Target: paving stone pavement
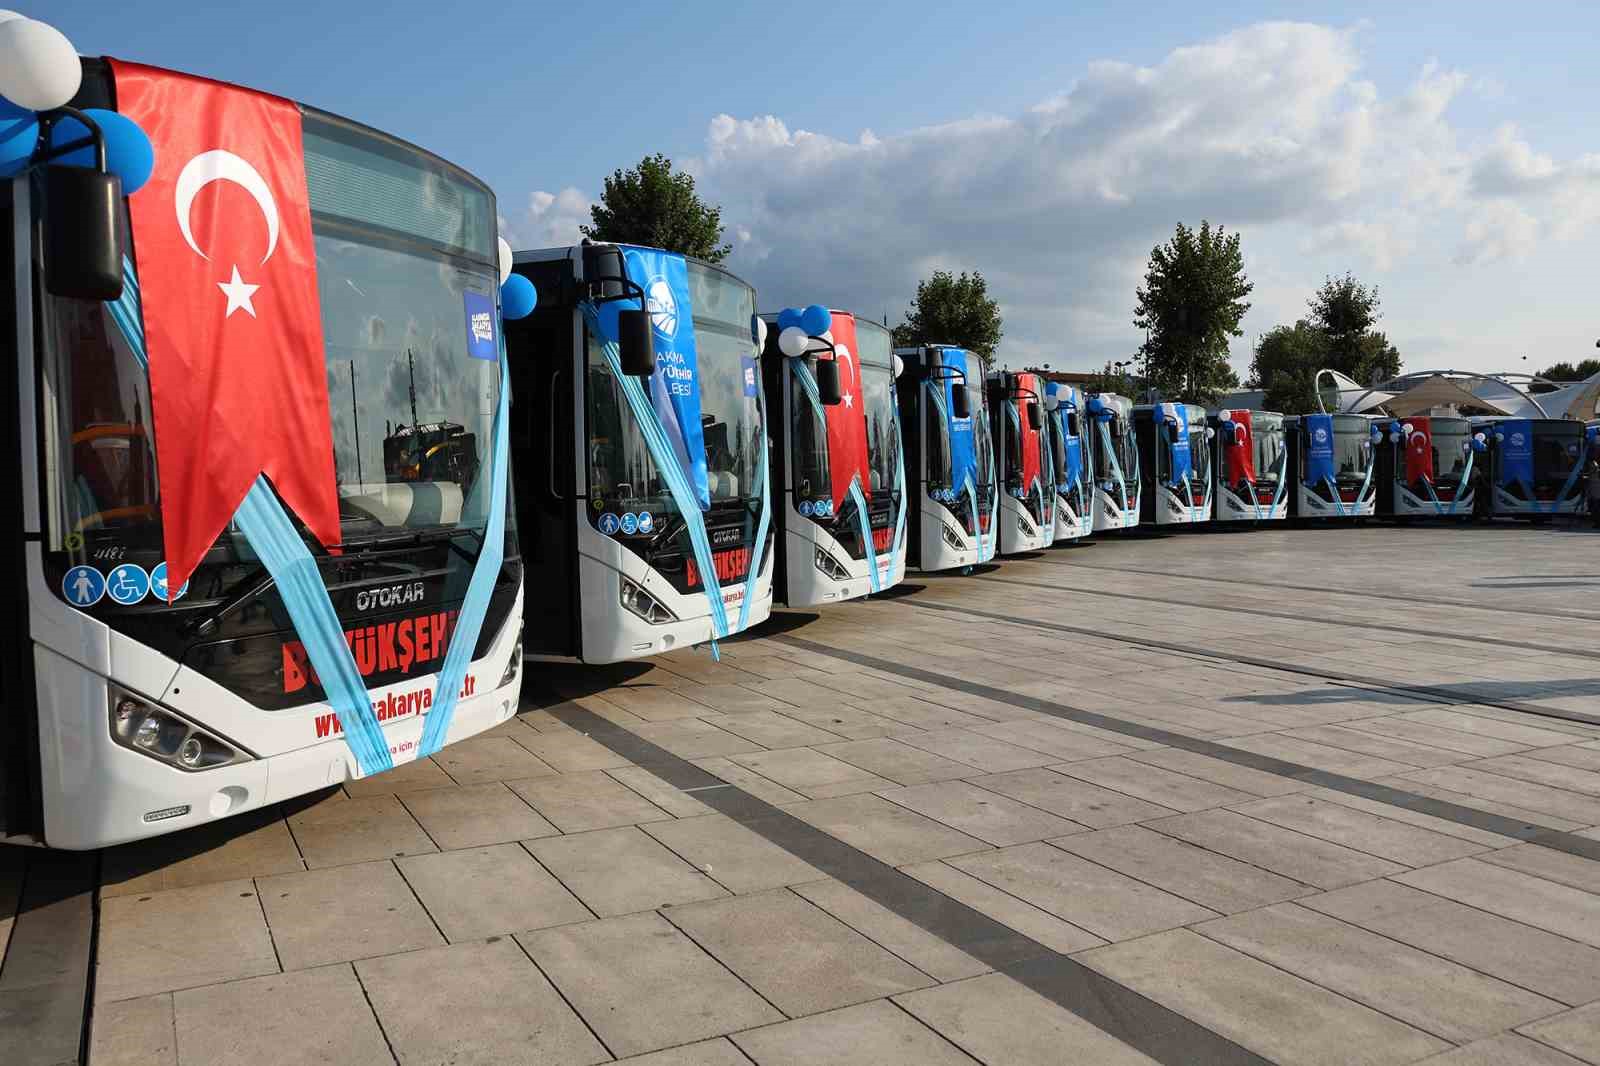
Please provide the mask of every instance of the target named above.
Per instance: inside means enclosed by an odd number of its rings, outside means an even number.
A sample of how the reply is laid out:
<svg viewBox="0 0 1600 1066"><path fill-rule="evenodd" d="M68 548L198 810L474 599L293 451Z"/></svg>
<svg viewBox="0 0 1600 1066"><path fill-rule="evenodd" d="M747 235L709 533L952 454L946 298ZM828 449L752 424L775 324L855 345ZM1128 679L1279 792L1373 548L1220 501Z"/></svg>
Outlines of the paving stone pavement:
<svg viewBox="0 0 1600 1066"><path fill-rule="evenodd" d="M1114 538L1012 560L974 575L913 575L892 595L818 611L782 611L747 639L613 668L529 663L521 714L490 733L383 776L187 834L103 853L90 1047L92 1064L634 1062L651 1066L944 1063L1600 1064L1600 723L1600 637L1600 537L1560 527L1363 527ZM0 862L0 946L18 905L18 864Z"/></svg>

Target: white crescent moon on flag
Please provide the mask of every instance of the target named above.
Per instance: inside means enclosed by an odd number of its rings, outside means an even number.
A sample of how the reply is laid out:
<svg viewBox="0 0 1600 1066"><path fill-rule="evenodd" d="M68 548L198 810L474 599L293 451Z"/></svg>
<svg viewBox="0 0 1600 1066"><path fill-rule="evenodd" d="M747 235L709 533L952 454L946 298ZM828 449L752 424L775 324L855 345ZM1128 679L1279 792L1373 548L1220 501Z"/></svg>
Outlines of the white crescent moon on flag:
<svg viewBox="0 0 1600 1066"><path fill-rule="evenodd" d="M196 254L209 261L209 256L197 245L191 229L190 212L193 200L206 185L221 180L231 181L245 189L256 201L267 223L269 242L261 263L265 263L274 252L279 233L279 218L274 198L266 181L248 161L228 151L218 149L200 153L188 162L178 176L175 192L175 208L180 229L187 243Z"/></svg>
<svg viewBox="0 0 1600 1066"><path fill-rule="evenodd" d="M855 373L855 366L853 358L848 347L841 344L836 346L835 357L850 362L853 376Z"/></svg>

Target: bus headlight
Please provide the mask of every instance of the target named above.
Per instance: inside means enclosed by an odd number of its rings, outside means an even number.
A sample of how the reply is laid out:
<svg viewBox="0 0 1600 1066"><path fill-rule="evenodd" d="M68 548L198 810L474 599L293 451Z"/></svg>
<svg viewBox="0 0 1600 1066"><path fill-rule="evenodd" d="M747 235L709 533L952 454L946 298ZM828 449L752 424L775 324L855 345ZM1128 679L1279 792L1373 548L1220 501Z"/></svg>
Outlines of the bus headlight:
<svg viewBox="0 0 1600 1066"><path fill-rule="evenodd" d="M850 575L847 569L834 557L821 547L815 547L814 564L819 571L834 581L844 581L849 579Z"/></svg>
<svg viewBox="0 0 1600 1066"><path fill-rule="evenodd" d="M523 659L523 637L524 627L519 624L519 631L512 650L511 658L497 687L504 687L512 683L517 678Z"/></svg>
<svg viewBox="0 0 1600 1066"><path fill-rule="evenodd" d="M957 551L965 550L966 545L964 537L959 533L948 523L942 523L943 538L947 546Z"/></svg>
<svg viewBox="0 0 1600 1066"><path fill-rule="evenodd" d="M116 743L184 771L202 771L250 760L250 756L193 724L169 709L111 686L108 691L111 739Z"/></svg>
<svg viewBox="0 0 1600 1066"><path fill-rule="evenodd" d="M626 577L621 577L619 600L622 607L651 625L663 624L677 620L675 615L652 595L635 582Z"/></svg>

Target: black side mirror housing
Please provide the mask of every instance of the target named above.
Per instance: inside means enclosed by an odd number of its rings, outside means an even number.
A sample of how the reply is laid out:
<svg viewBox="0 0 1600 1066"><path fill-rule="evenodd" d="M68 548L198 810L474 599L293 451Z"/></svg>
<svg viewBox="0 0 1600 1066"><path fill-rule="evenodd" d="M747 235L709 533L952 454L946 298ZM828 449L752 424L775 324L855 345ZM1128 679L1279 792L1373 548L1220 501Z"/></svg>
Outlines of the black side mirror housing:
<svg viewBox="0 0 1600 1066"><path fill-rule="evenodd" d="M653 328L651 318L647 311L639 309L624 309L619 312L618 320L620 361L624 374L635 377L649 377L654 373L656 362L653 340Z"/></svg>
<svg viewBox="0 0 1600 1066"><path fill-rule="evenodd" d="M1030 402L1025 405L1028 413L1028 421L1030 428L1034 431L1038 431L1042 425L1042 417L1039 405L1034 402Z"/></svg>
<svg viewBox="0 0 1600 1066"><path fill-rule="evenodd" d="M964 384L958 382L952 390L952 413L953 417L962 419L970 417L971 407L969 390Z"/></svg>
<svg viewBox="0 0 1600 1066"><path fill-rule="evenodd" d="M821 403L826 406L835 406L842 402L842 394L840 372L836 359L819 360L816 364L816 379Z"/></svg>
<svg viewBox="0 0 1600 1066"><path fill-rule="evenodd" d="M117 213L122 197L121 181L116 175L76 166L50 166L45 169L44 268L46 288L53 295L63 298L114 301L122 295L122 253Z"/></svg>

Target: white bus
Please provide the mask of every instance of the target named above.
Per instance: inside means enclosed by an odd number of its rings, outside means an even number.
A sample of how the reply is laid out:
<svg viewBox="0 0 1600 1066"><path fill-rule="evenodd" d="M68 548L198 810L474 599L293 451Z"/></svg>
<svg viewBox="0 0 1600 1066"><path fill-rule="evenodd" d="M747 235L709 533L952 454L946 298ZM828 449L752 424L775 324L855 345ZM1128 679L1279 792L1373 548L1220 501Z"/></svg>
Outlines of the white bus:
<svg viewBox="0 0 1600 1066"><path fill-rule="evenodd" d="M506 521L495 197L457 166L377 131L289 101L153 68L86 58L75 108L128 111L158 95L182 95L186 109L154 115L155 176L130 199L102 187L97 215L86 170L42 159L0 185L0 269L12 294L1 317L6 450L0 544L12 591L0 638L0 837L69 849L90 849L209 822L400 764L506 720L519 702L522 581L514 528ZM185 359L190 370L268 354L242 347L234 330L272 321L290 284L315 289L308 319L323 341L296 349L320 406L303 412L330 434L331 466L291 453L273 476L323 490L338 542L322 545L260 479L178 589L168 588L168 546L181 514L162 508L192 489L160 470L162 419L175 419L175 394L151 389L150 359ZM244 147L262 134L242 119L229 130L232 150L190 154L216 136L201 99L272 116L273 129L303 147L303 158L273 160ZM177 270L139 238L141 201L156 219L174 219L175 254L206 275L192 305L158 296ZM195 409L219 418L224 401L266 420L277 397L209 395ZM260 174L286 162L303 173L302 189L270 186ZM173 343L172 328L204 321L215 342ZM222 438L242 443L270 427L245 420ZM312 256L282 263L297 224ZM178 438L206 439L205 419L180 425ZM233 239L250 254L222 255ZM460 679L442 693L439 676Z"/></svg>
<svg viewBox="0 0 1600 1066"><path fill-rule="evenodd" d="M1080 391L1072 385L1046 381L1045 407L1055 474L1055 541L1060 542L1082 538L1093 533L1092 440L1086 433Z"/></svg>
<svg viewBox="0 0 1600 1066"><path fill-rule="evenodd" d="M990 429L998 462L1001 487L998 526L998 553L1004 555L1035 551L1054 544L1056 495L1053 474L1055 467L1050 435L1046 430L1042 379L1036 373L999 371L989 375Z"/></svg>
<svg viewBox="0 0 1600 1066"><path fill-rule="evenodd" d="M1140 458L1135 436L1132 400L1110 392L1089 395L1087 405L1089 422L1092 427L1094 486L1093 529L1098 532L1132 528L1140 523L1142 501Z"/></svg>

